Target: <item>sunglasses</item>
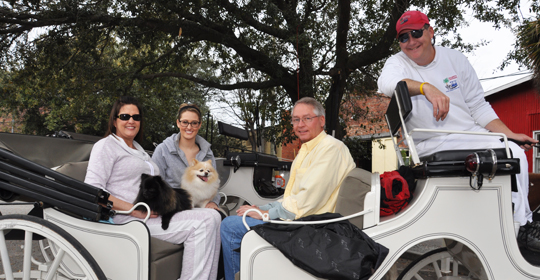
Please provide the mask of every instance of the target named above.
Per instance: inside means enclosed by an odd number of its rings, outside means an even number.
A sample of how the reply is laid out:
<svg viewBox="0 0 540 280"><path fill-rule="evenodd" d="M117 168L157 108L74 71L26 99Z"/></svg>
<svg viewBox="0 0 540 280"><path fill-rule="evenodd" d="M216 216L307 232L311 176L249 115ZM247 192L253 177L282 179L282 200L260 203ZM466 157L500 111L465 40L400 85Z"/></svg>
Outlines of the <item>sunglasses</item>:
<svg viewBox="0 0 540 280"><path fill-rule="evenodd" d="M410 37L411 36L416 39L417 39L423 36L423 32L425 29L426 28L421 28L423 29L414 30L401 34L398 37L398 39L400 43L405 43L409 41Z"/></svg>
<svg viewBox="0 0 540 280"><path fill-rule="evenodd" d="M116 117L123 121L127 121L131 118L133 118L134 121L141 121L142 118L140 114L131 115L129 114L120 114Z"/></svg>

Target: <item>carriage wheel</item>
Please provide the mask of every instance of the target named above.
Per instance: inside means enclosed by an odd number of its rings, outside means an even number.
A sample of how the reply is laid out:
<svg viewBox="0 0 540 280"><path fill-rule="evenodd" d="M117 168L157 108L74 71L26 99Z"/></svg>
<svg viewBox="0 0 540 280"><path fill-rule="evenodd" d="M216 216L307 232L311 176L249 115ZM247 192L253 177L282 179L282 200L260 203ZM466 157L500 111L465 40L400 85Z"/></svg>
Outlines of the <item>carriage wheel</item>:
<svg viewBox="0 0 540 280"><path fill-rule="evenodd" d="M475 279L469 271L450 255L446 248L441 248L429 252L421 256L407 266L401 273L397 279L400 280L409 280L414 279L418 280L439 279L446 277L445 279Z"/></svg>
<svg viewBox="0 0 540 280"><path fill-rule="evenodd" d="M27 215L7 215L0 217L0 257L2 265L0 278L11 279L19 278L28 279L73 279L65 271L62 267L65 260L69 260L70 264L76 266L76 270L80 273L75 279L102 280L107 279L97 263L84 247L72 236L64 230L56 225L43 219ZM54 254L47 257L49 261L45 262L38 261L43 258L38 248L33 248L33 240L45 238L49 244L54 245L57 249ZM11 233L18 233L23 237L23 241L10 241L6 242L6 234ZM15 248L8 242L21 242L20 248Z"/></svg>

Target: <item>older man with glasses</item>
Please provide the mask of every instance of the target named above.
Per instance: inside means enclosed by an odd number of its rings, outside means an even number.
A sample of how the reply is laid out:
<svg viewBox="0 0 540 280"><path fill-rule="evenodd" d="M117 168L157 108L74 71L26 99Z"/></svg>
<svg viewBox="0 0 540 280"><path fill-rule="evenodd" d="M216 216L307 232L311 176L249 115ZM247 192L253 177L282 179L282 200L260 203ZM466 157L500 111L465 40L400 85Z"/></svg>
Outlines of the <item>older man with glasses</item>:
<svg viewBox="0 0 540 280"><path fill-rule="evenodd" d="M242 222L242 215L249 209L258 209L264 214L268 214L270 219L288 219L292 220L314 214L319 214L335 211L337 195L342 182L346 175L355 168L355 164L347 147L340 141L324 133L325 116L324 109L320 103L311 97L304 97L296 102L292 112L292 122L295 135L301 140L302 146L293 162L289 180L282 200L261 206L247 205L240 207L236 216L227 217L222 223L221 228L222 245L225 267L225 280L233 280L240 267L240 253L234 250L240 247L241 240L247 231ZM255 212L249 212L247 219L248 225L253 226L264 223L261 216Z"/></svg>
<svg viewBox="0 0 540 280"><path fill-rule="evenodd" d="M387 60L378 81L379 91L391 97L398 82L405 80L413 103L413 110L406 124L409 131L415 128L437 129L482 132L493 132L504 133L508 138L523 142L519 146L512 142L510 146L513 156L520 159L521 172L517 177L518 192L511 193L514 204L514 220L522 226L518 238L521 244L530 249L540 251L540 225L536 222L532 223L532 215L528 202L528 164L524 151L529 150L538 141L524 134L514 133L499 119L489 103L485 101L482 87L472 66L464 55L458 51L434 45L434 30L430 25L428 17L420 11L409 11L404 13L396 23L397 37L401 51ZM457 134L425 133L415 133L413 136L419 156L425 156L443 150L500 148L504 145L499 141L499 137Z"/></svg>

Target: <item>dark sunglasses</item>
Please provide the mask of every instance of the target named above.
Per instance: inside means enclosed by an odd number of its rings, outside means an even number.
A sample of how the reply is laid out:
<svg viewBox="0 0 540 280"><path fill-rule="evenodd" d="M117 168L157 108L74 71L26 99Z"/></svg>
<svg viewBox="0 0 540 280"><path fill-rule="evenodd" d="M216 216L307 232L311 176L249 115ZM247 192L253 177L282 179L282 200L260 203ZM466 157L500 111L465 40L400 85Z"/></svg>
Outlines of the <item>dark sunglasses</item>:
<svg viewBox="0 0 540 280"><path fill-rule="evenodd" d="M134 121L141 121L142 118L140 114L131 115L129 114L120 114L116 117L123 121L127 121L131 118L133 118Z"/></svg>
<svg viewBox="0 0 540 280"><path fill-rule="evenodd" d="M425 29L426 28L421 28L423 29L414 30L401 34L398 37L398 39L400 43L405 43L409 41L410 37L411 36L416 39L417 39L423 36L423 32Z"/></svg>

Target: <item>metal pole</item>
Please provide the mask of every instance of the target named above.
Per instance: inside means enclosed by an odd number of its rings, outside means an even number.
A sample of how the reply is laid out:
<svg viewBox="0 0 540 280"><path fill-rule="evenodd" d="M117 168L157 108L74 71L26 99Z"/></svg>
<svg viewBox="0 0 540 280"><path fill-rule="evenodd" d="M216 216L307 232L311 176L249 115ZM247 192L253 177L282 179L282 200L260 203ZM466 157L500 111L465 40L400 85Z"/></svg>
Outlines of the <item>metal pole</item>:
<svg viewBox="0 0 540 280"><path fill-rule="evenodd" d="M209 117L210 119L210 115L208 111L207 114L207 124L205 136L205 139L208 139L208 128L210 120Z"/></svg>
<svg viewBox="0 0 540 280"><path fill-rule="evenodd" d="M210 116L212 121L210 122L212 123L211 130L211 135L210 142L212 145L213 141L213 116Z"/></svg>

